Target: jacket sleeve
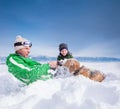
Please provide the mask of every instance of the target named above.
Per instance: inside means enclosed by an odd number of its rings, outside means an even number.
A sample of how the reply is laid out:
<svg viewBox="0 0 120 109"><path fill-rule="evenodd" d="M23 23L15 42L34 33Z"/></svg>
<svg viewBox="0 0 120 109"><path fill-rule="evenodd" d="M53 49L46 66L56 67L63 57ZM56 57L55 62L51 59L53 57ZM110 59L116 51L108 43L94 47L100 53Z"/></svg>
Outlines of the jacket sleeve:
<svg viewBox="0 0 120 109"><path fill-rule="evenodd" d="M72 53L71 55L70 53L69 58L73 58Z"/></svg>
<svg viewBox="0 0 120 109"><path fill-rule="evenodd" d="M45 79L41 76L46 76L50 75L48 73L49 68L50 68L49 64L41 64L37 62L30 60L32 59L27 59L27 57L25 61L25 59L21 59L20 57L16 56L14 57L9 57L11 58L7 59L7 63L9 72L10 72L17 78L27 84L32 83L32 82L37 80L40 79L44 80Z"/></svg>

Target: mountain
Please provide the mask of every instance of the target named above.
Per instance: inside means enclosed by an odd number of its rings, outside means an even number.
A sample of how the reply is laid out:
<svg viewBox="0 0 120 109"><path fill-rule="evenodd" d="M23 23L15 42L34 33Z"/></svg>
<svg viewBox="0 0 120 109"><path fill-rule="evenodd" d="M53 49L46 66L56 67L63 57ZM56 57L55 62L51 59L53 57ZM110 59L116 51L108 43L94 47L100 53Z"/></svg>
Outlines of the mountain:
<svg viewBox="0 0 120 109"><path fill-rule="evenodd" d="M76 57L76 59L82 62L120 62L120 58L110 57Z"/></svg>
<svg viewBox="0 0 120 109"><path fill-rule="evenodd" d="M120 58L110 57L73 57L76 59L81 62L120 62ZM56 57L42 56L30 56L31 59L38 61L43 61L41 62L45 61L43 62L48 61L52 61L56 60ZM6 58L7 57L0 57L0 64L5 64Z"/></svg>
<svg viewBox="0 0 120 109"><path fill-rule="evenodd" d="M120 58L110 57L73 57L76 59L81 62L120 62ZM34 56L36 57L32 56L31 57L31 58L37 61L51 61L56 60L56 57L42 56Z"/></svg>
<svg viewBox="0 0 120 109"><path fill-rule="evenodd" d="M6 58L7 57L1 57L0 55L0 64L5 64Z"/></svg>

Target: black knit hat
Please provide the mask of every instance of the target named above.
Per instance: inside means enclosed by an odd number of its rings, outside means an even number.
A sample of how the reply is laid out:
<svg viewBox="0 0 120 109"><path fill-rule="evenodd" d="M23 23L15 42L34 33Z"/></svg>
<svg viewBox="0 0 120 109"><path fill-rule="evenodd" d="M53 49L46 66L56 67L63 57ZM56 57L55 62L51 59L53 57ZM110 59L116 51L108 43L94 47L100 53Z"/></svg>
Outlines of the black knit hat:
<svg viewBox="0 0 120 109"><path fill-rule="evenodd" d="M63 43L62 42L59 46L59 50L60 52L63 48L64 49L68 50L68 48L67 44Z"/></svg>

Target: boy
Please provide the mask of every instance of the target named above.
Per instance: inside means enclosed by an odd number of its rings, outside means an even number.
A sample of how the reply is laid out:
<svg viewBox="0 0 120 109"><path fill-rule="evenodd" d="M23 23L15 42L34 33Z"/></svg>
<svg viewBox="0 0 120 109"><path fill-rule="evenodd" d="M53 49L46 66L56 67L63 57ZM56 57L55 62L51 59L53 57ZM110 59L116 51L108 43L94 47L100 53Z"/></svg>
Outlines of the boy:
<svg viewBox="0 0 120 109"><path fill-rule="evenodd" d="M66 59L74 58L73 57L71 53L70 53L68 49L68 45L65 43L61 43L59 46L59 52L60 52L57 58L58 64L59 65L61 64L59 63L63 64L61 62L65 60Z"/></svg>

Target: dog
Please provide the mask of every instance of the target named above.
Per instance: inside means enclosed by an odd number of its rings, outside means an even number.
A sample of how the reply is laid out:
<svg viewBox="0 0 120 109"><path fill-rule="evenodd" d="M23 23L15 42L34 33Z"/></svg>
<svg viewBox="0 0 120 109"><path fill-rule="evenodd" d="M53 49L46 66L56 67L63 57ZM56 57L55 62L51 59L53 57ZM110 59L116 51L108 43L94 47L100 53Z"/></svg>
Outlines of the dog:
<svg viewBox="0 0 120 109"><path fill-rule="evenodd" d="M81 65L79 61L75 59L71 58L72 59L67 59L65 63L62 65L68 68L70 73L74 73L72 74L76 76L78 75L82 75L92 80L96 81L101 82L105 79L105 75L101 72L97 70L92 70L88 68L83 65Z"/></svg>

